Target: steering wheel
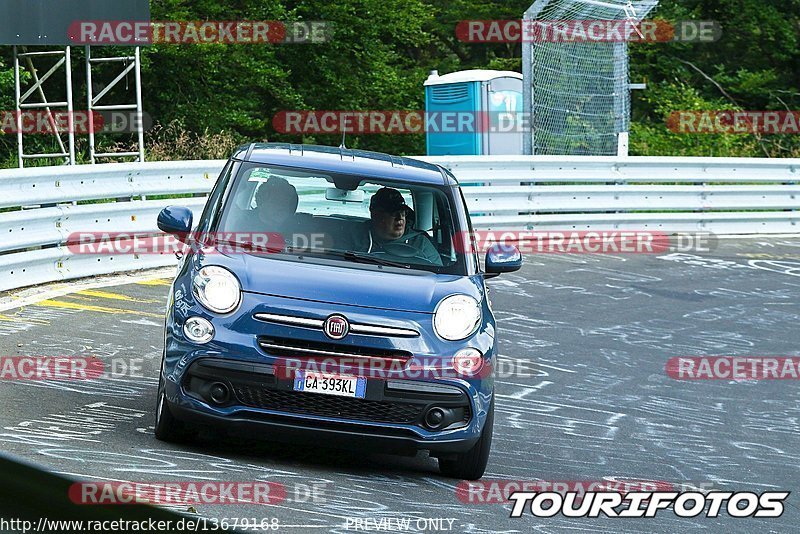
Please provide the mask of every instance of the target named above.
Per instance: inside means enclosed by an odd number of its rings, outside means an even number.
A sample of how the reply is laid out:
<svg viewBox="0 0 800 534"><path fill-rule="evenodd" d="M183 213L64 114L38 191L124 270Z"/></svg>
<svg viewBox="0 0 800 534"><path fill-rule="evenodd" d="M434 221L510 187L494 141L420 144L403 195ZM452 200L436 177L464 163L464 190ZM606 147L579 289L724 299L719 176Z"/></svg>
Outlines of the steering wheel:
<svg viewBox="0 0 800 534"><path fill-rule="evenodd" d="M435 265L431 260L419 254L419 250L414 246L404 243L392 242L382 244L384 251L377 251L374 255L379 255L383 254L393 256L400 258L409 258L418 259L430 264Z"/></svg>

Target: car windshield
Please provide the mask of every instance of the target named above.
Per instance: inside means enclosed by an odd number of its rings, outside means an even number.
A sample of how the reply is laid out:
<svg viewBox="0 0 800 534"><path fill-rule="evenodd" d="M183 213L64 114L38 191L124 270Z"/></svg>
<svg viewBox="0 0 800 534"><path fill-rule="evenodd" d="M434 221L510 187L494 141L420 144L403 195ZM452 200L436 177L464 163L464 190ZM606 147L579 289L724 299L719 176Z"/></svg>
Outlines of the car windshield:
<svg viewBox="0 0 800 534"><path fill-rule="evenodd" d="M218 219L215 235L222 239L252 245L257 253L263 253L266 242L269 254L281 259L316 257L355 264L371 264L451 274L465 274L463 248L458 246L455 237L461 236L448 188L396 182L389 180L344 175L301 169L246 163L241 166L226 195L225 204Z"/></svg>

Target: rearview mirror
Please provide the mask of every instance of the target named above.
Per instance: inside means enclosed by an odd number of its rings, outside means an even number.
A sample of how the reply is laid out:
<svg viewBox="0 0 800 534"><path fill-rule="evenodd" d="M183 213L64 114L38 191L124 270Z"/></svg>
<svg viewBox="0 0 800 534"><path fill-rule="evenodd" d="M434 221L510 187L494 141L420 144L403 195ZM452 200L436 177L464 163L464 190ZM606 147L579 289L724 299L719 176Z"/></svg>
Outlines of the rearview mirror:
<svg viewBox="0 0 800 534"><path fill-rule="evenodd" d="M522 255L516 246L496 243L487 250L485 264L486 278L497 276L502 273L514 272L520 269L522 265Z"/></svg>
<svg viewBox="0 0 800 534"><path fill-rule="evenodd" d="M325 196L326 200L337 201L348 203L362 203L364 199L364 194L363 190L347 190L331 187L326 189Z"/></svg>

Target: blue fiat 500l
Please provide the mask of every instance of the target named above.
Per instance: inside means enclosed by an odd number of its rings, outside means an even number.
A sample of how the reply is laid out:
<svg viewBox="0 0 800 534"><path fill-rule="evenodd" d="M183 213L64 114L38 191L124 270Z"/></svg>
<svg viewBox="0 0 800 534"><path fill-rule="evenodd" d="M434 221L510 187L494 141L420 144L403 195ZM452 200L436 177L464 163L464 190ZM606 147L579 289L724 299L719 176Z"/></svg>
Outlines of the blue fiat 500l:
<svg viewBox="0 0 800 534"><path fill-rule="evenodd" d="M165 347L158 394L155 433L162 440L184 439L195 427L212 425L277 441L311 440L320 443L397 452L429 450L446 476L477 480L484 473L490 450L495 402L493 373L497 358L495 321L487 297L484 279L521 268L521 256L515 248L495 245L487 251L483 268L475 251L470 220L462 192L454 176L442 167L412 159L341 148L274 144L253 144L239 148L225 166L196 225L189 209L172 205L160 213L157 226L188 244L171 289L165 327Z"/></svg>

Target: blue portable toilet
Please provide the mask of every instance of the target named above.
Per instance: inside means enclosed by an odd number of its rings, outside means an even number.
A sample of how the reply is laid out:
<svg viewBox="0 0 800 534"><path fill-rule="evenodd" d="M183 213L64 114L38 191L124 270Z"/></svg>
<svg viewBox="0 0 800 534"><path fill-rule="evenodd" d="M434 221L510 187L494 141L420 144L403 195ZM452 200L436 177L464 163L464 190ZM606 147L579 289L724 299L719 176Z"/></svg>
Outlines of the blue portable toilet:
<svg viewBox="0 0 800 534"><path fill-rule="evenodd" d="M522 74L510 71L478 70L466 70L439 76L437 71L432 71L425 83L426 113L429 119L426 131L427 155L522 155L524 122L522 122ZM475 118L475 127L443 127L442 118L448 114L463 117L471 115Z"/></svg>

